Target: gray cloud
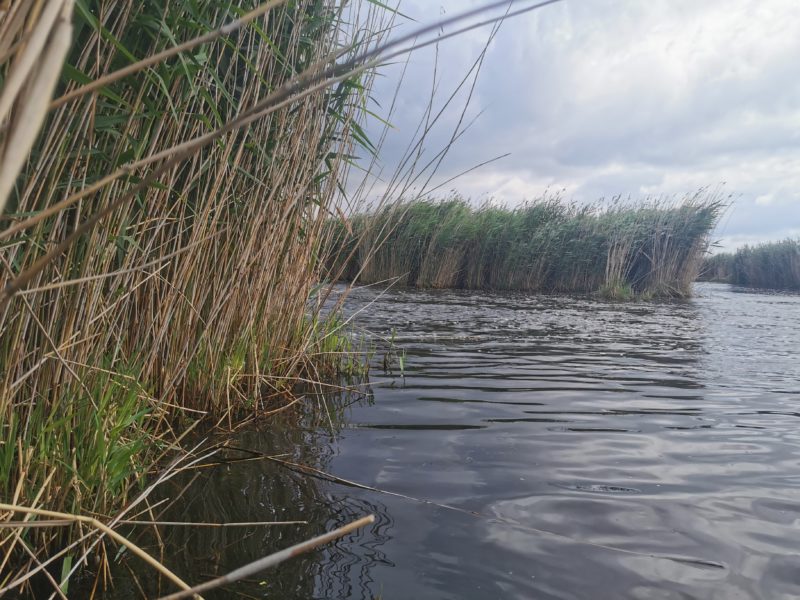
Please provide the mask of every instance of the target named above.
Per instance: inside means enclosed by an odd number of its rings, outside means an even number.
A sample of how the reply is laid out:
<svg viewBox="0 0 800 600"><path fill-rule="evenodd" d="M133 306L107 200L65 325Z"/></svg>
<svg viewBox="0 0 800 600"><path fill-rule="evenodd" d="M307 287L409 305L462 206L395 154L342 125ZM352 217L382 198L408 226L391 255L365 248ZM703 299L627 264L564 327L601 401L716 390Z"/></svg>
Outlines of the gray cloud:
<svg viewBox="0 0 800 600"><path fill-rule="evenodd" d="M725 182L725 190L737 199L717 234L727 246L800 234L800 83L796 65L800 50L800 15L795 0L647 0L569 0L505 23L490 47L468 116L484 111L478 121L453 149L435 181L442 181L491 157L510 152L511 156L447 185L472 198L493 197L510 204L540 195L546 189L565 189L564 196L581 202L616 196L677 195ZM389 166L400 156L427 103L433 73L434 51L425 50L413 55L382 157ZM464 74L486 41L486 29L444 42L439 49L439 105ZM425 24L481 3L461 0L405 0L400 8ZM453 110L426 143L433 150L446 143L458 114ZM386 68L375 95L386 106L400 68Z"/></svg>

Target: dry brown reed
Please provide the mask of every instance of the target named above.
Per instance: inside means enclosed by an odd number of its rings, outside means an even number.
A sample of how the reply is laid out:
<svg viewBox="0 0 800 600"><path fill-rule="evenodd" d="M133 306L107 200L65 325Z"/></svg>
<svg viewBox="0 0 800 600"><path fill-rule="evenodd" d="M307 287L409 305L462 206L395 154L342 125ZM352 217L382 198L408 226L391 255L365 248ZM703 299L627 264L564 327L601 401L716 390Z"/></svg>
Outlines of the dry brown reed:
<svg viewBox="0 0 800 600"><path fill-rule="evenodd" d="M53 0L47 3L30 1L14 3L0 21L0 55L6 60L13 56L13 62L7 71L0 100L0 123L4 124L6 131L0 150L0 215L4 211L9 194L43 123L48 103L58 80L63 62L69 48L71 33L72 0ZM15 113L9 118L12 108L16 108Z"/></svg>
<svg viewBox="0 0 800 600"><path fill-rule="evenodd" d="M374 515L369 515L324 534L318 536L262 558L247 565L241 567L225 575L185 590L164 596L160 600L179 600L235 582L256 574L264 570L278 565L285 561L315 549L323 545L340 538L365 526L374 523L375 519Z"/></svg>
<svg viewBox="0 0 800 600"><path fill-rule="evenodd" d="M60 597L70 575L126 512L141 484L142 475L154 472L164 457L175 453L194 422L209 414L219 423L267 412L271 398L283 397L299 381L318 381L334 373L349 346L330 323L322 323L306 302L316 284L336 192L347 173L353 140L365 143L361 124L375 64L434 41L415 42L415 34L436 32L440 23L381 46L392 16L380 2L347 3L334 0L273 0L248 11L245 0L188 3L87 0L73 5L71 0L22 0L0 9L0 60L2 123L0 266L0 496L10 508L4 518L10 523L15 512L60 514L65 524L13 528L0 542L0 586L15 590L35 573L45 576ZM392 178L405 191L438 162L418 168L421 152L411 151L412 160ZM439 39L500 19L503 15L442 35ZM44 118L54 84L58 95ZM62 560L61 581L50 572ZM100 536L82 530L86 524L98 527ZM70 21L75 34L67 49Z"/></svg>
<svg viewBox="0 0 800 600"><path fill-rule="evenodd" d="M339 181L346 175L354 125L358 126L372 72L344 77L335 88L318 90L280 106L280 98L244 127L227 126L312 66L338 56L345 61L377 43L386 13L369 3L350 8L333 1L274 2L247 26L212 33L241 16L244 2L212 1L198 14L192 4L96 1L79 5L74 18L75 37L58 91L70 101L57 101L38 139L29 106L43 114L51 96L40 81L53 85L61 72L64 24L69 27L71 2L17 3L4 21L3 109L9 114L3 134L3 190L9 189L0 264L6 299L0 310L0 413L4 430L0 450L0 496L11 505L66 514L106 514L125 504L142 474L173 445L185 423L205 414L256 413L292 387L292 378L308 373L316 380L323 364L309 365L309 355L322 356L323 330L305 304L317 279L315 251ZM32 528L2 543L3 565L12 566L23 546L38 554L63 538L54 528ZM204 36L205 45L167 62L163 58L177 42ZM183 151L184 141L202 139L212 131L216 138ZM68 95L89 82L101 82L90 94ZM2 571L5 584L26 566ZM162 57L142 66L138 57ZM20 130L32 151L20 145Z"/></svg>

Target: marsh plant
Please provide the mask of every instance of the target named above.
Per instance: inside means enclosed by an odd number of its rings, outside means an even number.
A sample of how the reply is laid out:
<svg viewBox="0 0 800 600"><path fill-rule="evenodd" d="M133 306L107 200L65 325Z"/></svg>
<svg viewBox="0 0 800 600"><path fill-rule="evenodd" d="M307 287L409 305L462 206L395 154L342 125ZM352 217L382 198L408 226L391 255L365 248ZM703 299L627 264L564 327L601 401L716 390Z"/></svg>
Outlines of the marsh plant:
<svg viewBox="0 0 800 600"><path fill-rule="evenodd" d="M345 215L369 189L380 146L369 141L364 126L376 66L479 26L493 25L486 46L444 104L434 103L438 84L435 77L424 121L386 187L385 197L402 197L420 182L429 182L462 128L471 90L499 21L555 2L530 2L512 14L501 0L388 39L398 13L379 0L213 0L193 2L90 0L22 0L0 3L0 421L0 519L0 594L24 592L35 577L57 597L65 596L71 575L92 559L103 576L119 552L131 552L191 597L190 585L115 530L126 520L149 510L148 495L172 475L207 457L186 441L197 425L233 428L301 402L294 390L362 372L357 349L334 311L320 312L331 290L320 289L333 217L349 228ZM460 94L466 105L448 144L431 160L423 159L426 136ZM366 156L363 179L354 198L347 198L345 183L357 151ZM337 536L370 521L366 518L338 530ZM397 103L382 118L386 131Z"/></svg>
<svg viewBox="0 0 800 600"><path fill-rule="evenodd" d="M702 280L727 283L741 286L770 289L800 290L800 239L787 239L779 242L766 243L740 248L734 253L720 253L706 259L700 276Z"/></svg>
<svg viewBox="0 0 800 600"><path fill-rule="evenodd" d="M334 277L366 283L392 281L401 286L573 293L600 293L612 297L687 296L700 267L709 237L723 206L718 196L701 192L678 202L654 201L588 206L567 203L557 197L547 197L512 208L487 204L477 207L458 197L397 202L353 217L347 229L331 223L337 252L328 267Z"/></svg>
<svg viewBox="0 0 800 600"><path fill-rule="evenodd" d="M286 393L299 381L335 378L346 343L336 325L308 313L308 298L319 277L318 249L361 122L373 71L354 73L298 95L303 74L333 60L344 61L373 46L383 33L387 12L376 3L303 0L259 3L237 0L193 2L85 0L75 3L31 1L2 5L3 63L0 67L5 100L29 62L37 38L49 44L64 27L73 31L63 67L58 56L39 55L38 61L52 60L56 75L55 99L8 196L0 232L0 281L5 288L0 303L0 499L5 503L72 514L112 515L143 490L143 476L156 468L197 420L234 415L238 421L287 402ZM0 592L23 582L48 550L62 548L60 563L72 565L95 540L70 521L57 527L16 527L2 530ZM2 141L7 155L22 124L14 121L39 88L21 86ZM33 519L35 515L7 512L4 519ZM54 29L38 37L30 33L45 25ZM83 543L63 547L68 538Z"/></svg>

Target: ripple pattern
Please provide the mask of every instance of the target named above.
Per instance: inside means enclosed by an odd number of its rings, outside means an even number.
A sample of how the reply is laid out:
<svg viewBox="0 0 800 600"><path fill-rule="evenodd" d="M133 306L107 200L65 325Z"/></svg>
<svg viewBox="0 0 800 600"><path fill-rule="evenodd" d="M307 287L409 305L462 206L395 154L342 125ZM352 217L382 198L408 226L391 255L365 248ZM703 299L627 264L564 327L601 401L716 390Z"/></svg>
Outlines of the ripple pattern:
<svg viewBox="0 0 800 600"><path fill-rule="evenodd" d="M743 292L712 284L700 284L690 302L619 304L584 298L409 290L388 291L356 290L347 302L362 327L377 341L394 336L395 349L405 351L404 373L384 373L375 359L375 404L354 408L330 466L339 476L398 493L480 513L480 518L424 503L384 498L394 526L382 548L387 564L374 566L372 594L384 598L800 598L800 359L800 296Z"/></svg>

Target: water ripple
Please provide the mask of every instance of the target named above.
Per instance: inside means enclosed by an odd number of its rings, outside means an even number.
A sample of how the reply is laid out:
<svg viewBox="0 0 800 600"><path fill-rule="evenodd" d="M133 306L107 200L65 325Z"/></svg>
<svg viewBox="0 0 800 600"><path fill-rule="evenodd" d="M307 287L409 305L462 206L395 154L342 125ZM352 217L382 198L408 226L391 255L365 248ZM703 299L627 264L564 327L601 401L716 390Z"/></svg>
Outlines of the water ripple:
<svg viewBox="0 0 800 600"><path fill-rule="evenodd" d="M800 479L800 403L800 361L795 360L800 338L800 297L737 293L724 286L700 285L692 302L621 304L579 298L407 290L390 291L359 318L377 336L398 332L394 342L406 352L404 377L389 375L395 386L376 389L374 406L353 409L352 420L371 426L348 430L337 444L336 473L390 490L495 516L497 521L474 520L401 502L391 505L400 532L386 544L396 567L375 569L385 598L470 598L800 598L800 560L800 513L796 493ZM356 291L349 301L353 310L372 299L372 291ZM404 538L404 532L429 526L426 535ZM367 466L359 458L367 447L371 458ZM392 434L391 440L374 436L379 430ZM551 531L557 538L543 537L535 531Z"/></svg>

